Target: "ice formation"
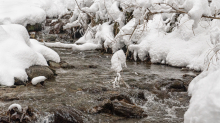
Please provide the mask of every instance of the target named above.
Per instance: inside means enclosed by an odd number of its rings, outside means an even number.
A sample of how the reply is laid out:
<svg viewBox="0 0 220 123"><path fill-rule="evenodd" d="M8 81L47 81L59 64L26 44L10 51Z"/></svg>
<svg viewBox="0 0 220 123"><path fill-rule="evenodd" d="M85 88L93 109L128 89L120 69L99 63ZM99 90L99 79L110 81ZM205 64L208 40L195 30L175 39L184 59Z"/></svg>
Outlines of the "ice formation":
<svg viewBox="0 0 220 123"><path fill-rule="evenodd" d="M31 82L33 85L37 85L37 84L46 80L47 78L44 76L37 76L39 77L34 77L31 81Z"/></svg>
<svg viewBox="0 0 220 123"><path fill-rule="evenodd" d="M113 82L113 88L120 87L121 76L120 73L122 71L122 67L127 67L126 64L126 58L125 54L123 50L118 50L120 51L115 52L112 57L111 60L111 69L115 71L117 74L117 75L114 81Z"/></svg>
<svg viewBox="0 0 220 123"><path fill-rule="evenodd" d="M126 57L124 52L122 51L124 50L120 50L116 52L115 52L111 59L111 66L112 64L111 69L118 73L120 73L120 72L122 69L122 67L127 67L126 64Z"/></svg>

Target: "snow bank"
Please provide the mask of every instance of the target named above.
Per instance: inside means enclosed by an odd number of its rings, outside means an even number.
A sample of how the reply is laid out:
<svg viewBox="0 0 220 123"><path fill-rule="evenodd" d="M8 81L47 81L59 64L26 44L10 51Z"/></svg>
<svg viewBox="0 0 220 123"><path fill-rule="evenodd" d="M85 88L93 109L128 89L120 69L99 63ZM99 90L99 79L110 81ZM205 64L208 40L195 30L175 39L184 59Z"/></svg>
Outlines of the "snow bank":
<svg viewBox="0 0 220 123"><path fill-rule="evenodd" d="M211 35L210 37L211 45L211 49L208 56L207 61L206 69L190 83L189 88L188 90L190 95L192 95L192 97L190 101L189 109L187 111L184 116L184 122L187 123L191 122L194 123L205 123L209 122L216 123L220 121L219 115L220 113L220 106L219 102L220 100L219 96L220 92L220 77L219 79L220 69L219 53L220 48L219 47L220 43L219 36L220 32L219 29L217 29L220 25L220 21L218 20L213 20L211 24L211 26L212 30L210 31Z"/></svg>
<svg viewBox="0 0 220 123"><path fill-rule="evenodd" d="M209 31L210 31L208 23L202 21L200 22L201 26L200 26L194 30L195 36L193 34L193 30L189 28L193 26L193 21L185 21L189 19L188 18L186 14L180 21L180 25L183 24L171 33L164 33L164 26L163 21L161 15L157 15L148 24L147 32L144 32L146 36L142 36L142 37L139 44L135 44L129 45L129 50L133 52L134 52L134 56L136 59L137 55L141 60L145 60L146 56L150 56L152 64L153 63L157 63L168 64L172 66L183 67L188 67L188 68L200 71L200 70L204 70L204 60L206 57L208 53L211 48L210 36ZM203 28L203 26L207 27L208 28Z"/></svg>
<svg viewBox="0 0 220 123"><path fill-rule="evenodd" d="M16 24L20 24L26 26L27 24L31 24L40 23L44 21L46 17L46 15L45 11L41 8L38 7L28 0L1 0L0 9L0 25L3 24L11 24L9 23Z"/></svg>
<svg viewBox="0 0 220 123"><path fill-rule="evenodd" d="M52 17L57 16L61 16L67 13L68 13L68 9L73 10L75 7L76 6L75 1L71 0L1 0L0 9L0 25L5 24L20 24L25 26L28 24L32 24L39 23L43 22L46 18L46 16ZM76 0L80 3L81 0Z"/></svg>
<svg viewBox="0 0 220 123"><path fill-rule="evenodd" d="M10 86L14 84L14 77L26 82L28 77L25 71L25 69L33 65L46 65L47 67L47 60L51 60L57 62L61 61L60 60L59 56L53 51L45 47L40 44L36 43L36 41L31 41L30 42L28 33L24 27L20 25L15 24L12 24L8 25L4 25L0 26L0 36L1 34L0 43L0 59L1 57L0 64L0 70L1 68L0 75L0 85L5 85Z"/></svg>

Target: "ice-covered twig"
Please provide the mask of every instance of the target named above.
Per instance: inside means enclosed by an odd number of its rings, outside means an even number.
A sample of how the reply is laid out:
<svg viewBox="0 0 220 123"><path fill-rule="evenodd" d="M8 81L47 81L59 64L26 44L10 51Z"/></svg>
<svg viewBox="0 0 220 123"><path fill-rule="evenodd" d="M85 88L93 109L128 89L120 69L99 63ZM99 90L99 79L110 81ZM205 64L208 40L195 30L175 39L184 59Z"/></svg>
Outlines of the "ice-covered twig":
<svg viewBox="0 0 220 123"><path fill-rule="evenodd" d="M124 53L123 50L118 50L120 51L115 52L112 57L111 62L112 66L111 69L113 69L116 73L117 71L117 75L114 81L113 82L113 88L120 87L120 81L122 80L121 77L120 72L122 71L122 67L127 67L126 64L126 58ZM122 82L128 87L129 87L123 80Z"/></svg>

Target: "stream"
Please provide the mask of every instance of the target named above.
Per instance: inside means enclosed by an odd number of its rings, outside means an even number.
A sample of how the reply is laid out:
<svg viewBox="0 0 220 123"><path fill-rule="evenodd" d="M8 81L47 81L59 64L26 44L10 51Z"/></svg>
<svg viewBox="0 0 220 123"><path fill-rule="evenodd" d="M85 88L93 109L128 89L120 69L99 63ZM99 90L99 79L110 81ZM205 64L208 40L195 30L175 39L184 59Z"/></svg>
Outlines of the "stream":
<svg viewBox="0 0 220 123"><path fill-rule="evenodd" d="M188 107L190 98L187 93L187 88L188 84L198 73L191 71L183 71L179 68L172 67L165 65L158 65L141 62L127 61L127 68L125 68L121 74L123 81L127 83L131 88L128 88L122 84L120 88L114 88L112 83L116 77L116 73L110 69L111 67L111 58L112 54L101 53L100 51L92 51L74 52L70 49L56 48L52 48L61 56L61 61L65 61L75 67L73 68L55 68L57 75L54 79L45 82L44 86L39 85L35 86L28 84L25 86L18 86L15 88L0 88L0 114L5 115L9 105L16 103L20 104L22 107L29 106L35 109L38 113L36 122L41 123L50 123L55 122L54 110L58 108L62 109L66 107L68 109L72 108L75 109L83 114L83 122L94 123L180 123L184 121L184 114ZM118 96L122 96L131 101L135 105L142 108L148 116L146 117L125 117L117 115L113 113L107 113L101 112L95 113L91 113L92 108L103 102L103 100L113 98ZM66 114L67 119L72 116Z"/></svg>

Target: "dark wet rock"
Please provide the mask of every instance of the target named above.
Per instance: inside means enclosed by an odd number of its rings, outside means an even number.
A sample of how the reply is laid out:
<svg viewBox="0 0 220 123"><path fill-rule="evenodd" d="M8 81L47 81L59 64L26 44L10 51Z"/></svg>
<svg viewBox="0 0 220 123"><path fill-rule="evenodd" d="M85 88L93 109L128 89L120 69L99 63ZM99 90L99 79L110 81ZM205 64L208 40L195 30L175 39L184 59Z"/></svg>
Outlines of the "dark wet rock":
<svg viewBox="0 0 220 123"><path fill-rule="evenodd" d="M133 104L130 98L131 97L129 97L125 95L119 94L121 95L115 95L111 97L110 98L111 101L118 100L119 101L123 101L130 104Z"/></svg>
<svg viewBox="0 0 220 123"><path fill-rule="evenodd" d="M75 66L68 63L64 61L62 61L61 63L60 61L60 66L63 68L72 69L70 68L75 68Z"/></svg>
<svg viewBox="0 0 220 123"><path fill-rule="evenodd" d="M94 107L89 110L89 113L93 113L91 114L98 113L107 113L112 114L113 107L112 106L111 100L107 99L104 99L99 105Z"/></svg>
<svg viewBox="0 0 220 123"><path fill-rule="evenodd" d="M98 65L79 65L77 66L76 67L76 68L81 69L85 69L90 68L94 69L98 68Z"/></svg>
<svg viewBox="0 0 220 123"><path fill-rule="evenodd" d="M187 91L188 89L188 87L190 83L196 76L194 75L184 74L183 77L184 83L183 84L186 89Z"/></svg>
<svg viewBox="0 0 220 123"><path fill-rule="evenodd" d="M71 107L59 107L59 108L52 112L54 112L54 123L84 123L88 122L88 118L80 111Z"/></svg>
<svg viewBox="0 0 220 123"><path fill-rule="evenodd" d="M138 98L143 99L141 100L146 100L145 95L143 91L139 91L141 92L138 92Z"/></svg>
<svg viewBox="0 0 220 123"><path fill-rule="evenodd" d="M81 89L84 91L92 94L96 94L102 92L102 88L101 87L91 86L92 87L88 87Z"/></svg>
<svg viewBox="0 0 220 123"><path fill-rule="evenodd" d="M178 82L175 82L169 85L169 89L171 89L171 91L181 91L179 92L187 91L187 90L184 85L184 83L182 82L176 81Z"/></svg>
<svg viewBox="0 0 220 123"><path fill-rule="evenodd" d="M165 91L163 91L159 90L155 90L151 92L154 93L158 98L162 99L166 99L170 98L170 94L169 96L168 91L163 90Z"/></svg>
<svg viewBox="0 0 220 123"><path fill-rule="evenodd" d="M53 68L60 68L61 67L60 64L53 61L48 61L48 65Z"/></svg>
<svg viewBox="0 0 220 123"><path fill-rule="evenodd" d="M86 65L86 67L91 68L98 68L98 66L96 65Z"/></svg>
<svg viewBox="0 0 220 123"><path fill-rule="evenodd" d="M180 79L163 79L161 80L156 82L155 86L158 90L162 90L167 89L168 91L172 91L183 92L187 91L184 85L184 81Z"/></svg>
<svg viewBox="0 0 220 123"><path fill-rule="evenodd" d="M26 27L26 28L28 32L35 31L41 31L42 29L42 24L40 23L35 23L37 24L33 25L28 24Z"/></svg>
<svg viewBox="0 0 220 123"><path fill-rule="evenodd" d="M116 100L112 101L108 99L106 99L102 101L102 103L97 106L94 107L88 112L93 113L105 113L114 114L118 116L127 117L138 118L145 117L147 116L142 108L133 104L130 104L124 101L125 100L118 101L120 100Z"/></svg>
<svg viewBox="0 0 220 123"><path fill-rule="evenodd" d="M129 104L125 102L121 101L112 101L113 108L113 112L117 115L127 117L145 117L148 115L144 114L144 110L138 106Z"/></svg>
<svg viewBox="0 0 220 123"><path fill-rule="evenodd" d="M108 88L106 87L102 87L102 91L108 91Z"/></svg>
<svg viewBox="0 0 220 123"><path fill-rule="evenodd" d="M55 73L54 75L54 73L49 67L45 66L40 66L37 65L33 66L29 67L31 68L26 69L26 72L28 76L29 80L31 80L35 77L42 76L44 76L48 79L50 79L54 78Z"/></svg>
<svg viewBox="0 0 220 123"><path fill-rule="evenodd" d="M26 85L26 82L24 82L15 77L14 80L14 82L15 80L14 85Z"/></svg>
<svg viewBox="0 0 220 123"><path fill-rule="evenodd" d="M139 89L151 91L155 89L155 87L153 83L148 83L139 82L135 83L129 84L131 87L135 87Z"/></svg>

